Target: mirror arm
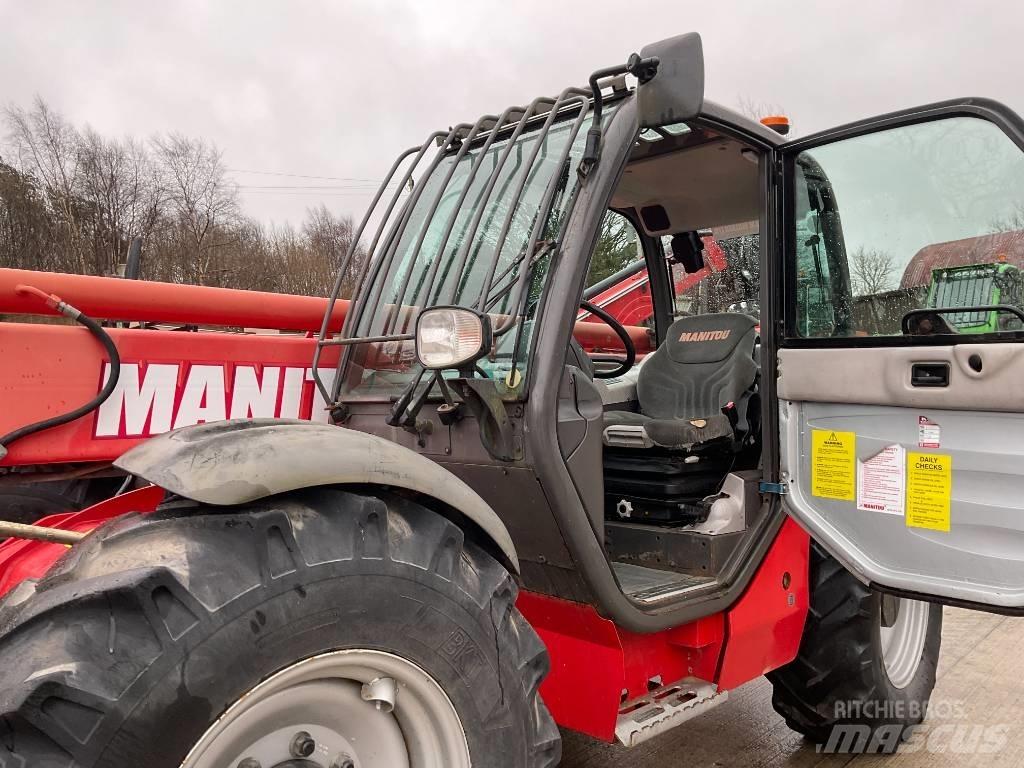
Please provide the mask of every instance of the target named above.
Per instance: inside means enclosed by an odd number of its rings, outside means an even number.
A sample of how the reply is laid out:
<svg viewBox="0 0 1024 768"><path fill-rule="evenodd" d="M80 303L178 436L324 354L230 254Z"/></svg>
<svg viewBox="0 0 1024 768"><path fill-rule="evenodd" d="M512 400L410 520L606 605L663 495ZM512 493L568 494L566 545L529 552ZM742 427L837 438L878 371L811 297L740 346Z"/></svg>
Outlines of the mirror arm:
<svg viewBox="0 0 1024 768"><path fill-rule="evenodd" d="M657 56L642 58L638 53L632 53L625 64L598 69L589 76L589 85L593 95L594 107L593 121L587 133L585 149L577 170L580 178L586 178L596 165L599 159L602 134L602 121L603 97L601 92L600 81L607 78L627 74L635 76L641 84L648 82L657 74L660 61Z"/></svg>

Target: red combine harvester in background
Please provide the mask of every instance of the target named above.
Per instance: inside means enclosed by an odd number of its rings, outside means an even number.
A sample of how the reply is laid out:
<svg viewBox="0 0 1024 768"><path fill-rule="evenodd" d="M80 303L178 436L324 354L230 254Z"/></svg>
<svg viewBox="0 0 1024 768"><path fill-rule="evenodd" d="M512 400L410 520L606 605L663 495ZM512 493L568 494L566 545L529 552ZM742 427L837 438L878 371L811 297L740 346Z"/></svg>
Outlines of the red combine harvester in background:
<svg viewBox="0 0 1024 768"><path fill-rule="evenodd" d="M432 133L396 159L340 262L331 297L302 297L0 269L0 313L48 316L52 322L0 322L0 767L143 766L150 768L548 768L560 760L560 726L631 747L714 708L742 684L768 674L775 707L793 729L835 751L894 751L924 716L935 680L944 603L1015 613L1024 610L1024 557L1017 550L1024 444L1005 439L1024 423L1014 383L1024 374L1023 331L999 317L1024 318L1002 270L985 306L943 305L932 290L855 290L849 255L887 221L886 236L909 262L928 221L952 239L980 235L1012 213L950 175L960 146L981 146L1012 188L1024 186L1024 122L1000 105L975 98L914 109L796 140L704 100L701 38L691 33L650 45L577 88ZM622 216L632 225L638 265L587 287L606 216ZM887 191L895 156L908 190L941 165L949 180L931 197ZM757 269L749 270L704 233L742 232ZM985 322L965 327L955 319L975 311Z"/></svg>

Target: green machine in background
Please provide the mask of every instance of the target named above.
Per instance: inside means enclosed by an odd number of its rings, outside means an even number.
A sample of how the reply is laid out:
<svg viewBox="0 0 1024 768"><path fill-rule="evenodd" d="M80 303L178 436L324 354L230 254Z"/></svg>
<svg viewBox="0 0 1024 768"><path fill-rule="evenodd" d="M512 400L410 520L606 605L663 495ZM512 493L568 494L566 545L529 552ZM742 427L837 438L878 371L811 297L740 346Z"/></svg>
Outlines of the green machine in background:
<svg viewBox="0 0 1024 768"><path fill-rule="evenodd" d="M926 307L974 307L1003 305L1022 306L1022 275L1018 267L1005 263L991 263L933 269ZM1019 318L1012 314L994 309L990 310L946 314L946 320L961 333L986 333L1021 329L1024 325Z"/></svg>

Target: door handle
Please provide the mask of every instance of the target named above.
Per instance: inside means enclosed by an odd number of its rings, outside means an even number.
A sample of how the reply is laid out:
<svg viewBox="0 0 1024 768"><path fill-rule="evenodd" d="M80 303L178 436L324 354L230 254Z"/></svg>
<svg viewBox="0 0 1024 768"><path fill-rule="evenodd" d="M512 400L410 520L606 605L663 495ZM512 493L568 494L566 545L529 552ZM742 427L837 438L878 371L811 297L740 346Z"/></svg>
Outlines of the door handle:
<svg viewBox="0 0 1024 768"><path fill-rule="evenodd" d="M934 362L932 363L913 363L911 369L911 387L949 387L950 366L948 362Z"/></svg>

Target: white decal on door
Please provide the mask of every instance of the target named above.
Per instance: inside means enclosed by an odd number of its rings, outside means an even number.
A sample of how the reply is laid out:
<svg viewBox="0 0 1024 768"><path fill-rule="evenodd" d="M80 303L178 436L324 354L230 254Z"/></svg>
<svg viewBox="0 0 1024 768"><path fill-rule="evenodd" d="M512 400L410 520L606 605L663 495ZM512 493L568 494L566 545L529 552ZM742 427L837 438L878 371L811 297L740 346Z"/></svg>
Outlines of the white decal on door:
<svg viewBox="0 0 1024 768"><path fill-rule="evenodd" d="M904 448L899 445L889 445L869 459L857 462L857 508L860 510L902 515L904 511L904 503L906 479L906 461Z"/></svg>
<svg viewBox="0 0 1024 768"><path fill-rule="evenodd" d="M929 419L925 416L919 416L918 421L918 447L932 449L941 447L941 429L939 424Z"/></svg>

